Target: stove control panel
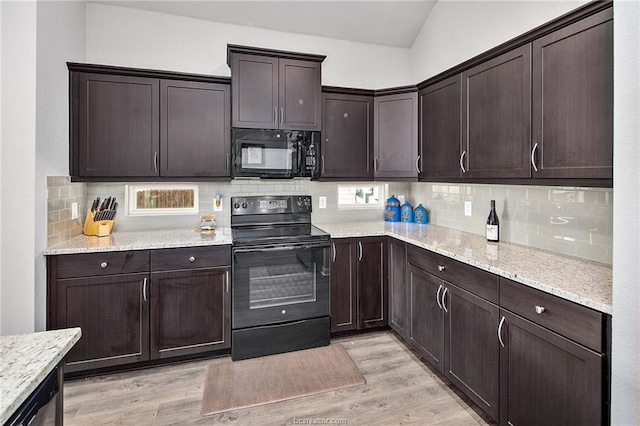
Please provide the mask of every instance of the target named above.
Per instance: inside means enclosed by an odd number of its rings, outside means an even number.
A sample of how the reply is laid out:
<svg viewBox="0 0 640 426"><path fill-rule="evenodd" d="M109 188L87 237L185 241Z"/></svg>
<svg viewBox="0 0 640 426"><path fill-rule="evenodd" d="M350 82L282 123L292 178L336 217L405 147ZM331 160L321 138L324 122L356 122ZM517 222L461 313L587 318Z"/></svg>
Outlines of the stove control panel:
<svg viewBox="0 0 640 426"><path fill-rule="evenodd" d="M311 196L306 196L291 195L289 196L258 196L236 197L231 198L231 216L245 215L274 214L279 213L283 214L302 213L310 213L312 210L312 203Z"/></svg>

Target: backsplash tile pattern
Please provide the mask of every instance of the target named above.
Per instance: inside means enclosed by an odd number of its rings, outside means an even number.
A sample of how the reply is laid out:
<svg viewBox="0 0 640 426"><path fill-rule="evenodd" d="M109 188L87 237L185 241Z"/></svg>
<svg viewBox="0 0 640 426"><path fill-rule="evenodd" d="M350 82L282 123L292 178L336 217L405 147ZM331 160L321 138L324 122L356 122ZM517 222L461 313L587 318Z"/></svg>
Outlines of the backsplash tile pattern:
<svg viewBox="0 0 640 426"><path fill-rule="evenodd" d="M496 207L500 220L500 240L506 241L605 263L612 264L613 191L609 188L592 188L451 184L411 183L411 200L414 204L421 203L429 210L429 221L438 225L484 235L491 199L496 199ZM464 216L464 201L472 201L472 216Z"/></svg>
<svg viewBox="0 0 640 426"><path fill-rule="evenodd" d="M82 233L82 229L87 207L87 183L72 183L69 176L47 176L47 233L48 247L68 240ZM71 209L74 202L78 203L78 213L79 215L77 219L71 219Z"/></svg>
<svg viewBox="0 0 640 426"><path fill-rule="evenodd" d="M199 201L200 213L215 213L218 226L230 226L230 198L235 196L256 195L311 195L313 199L312 221L318 223L327 222L374 221L384 219L383 209L372 209L342 210L338 209L337 201L338 197L338 183L317 182L303 179L289 180L277 180L237 179L227 183L205 182L198 183L200 197ZM88 198L115 196L119 201L119 210L114 227L114 231L138 231L174 228L196 228L199 223L199 215L153 216L125 216L125 183L88 183ZM389 193L409 195L410 184L401 182L388 183ZM222 196L223 212L213 212L213 202L217 194ZM319 209L318 203L318 196L327 196L327 209ZM362 181L353 185L362 185Z"/></svg>

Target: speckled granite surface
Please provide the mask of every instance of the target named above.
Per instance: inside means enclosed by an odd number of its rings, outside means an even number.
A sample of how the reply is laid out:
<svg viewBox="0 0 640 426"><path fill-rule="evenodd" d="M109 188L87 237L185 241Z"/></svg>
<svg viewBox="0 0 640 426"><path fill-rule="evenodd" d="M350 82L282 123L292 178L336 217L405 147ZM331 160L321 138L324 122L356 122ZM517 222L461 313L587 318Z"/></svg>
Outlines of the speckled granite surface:
<svg viewBox="0 0 640 426"><path fill-rule="evenodd" d="M602 312L612 314L612 268L608 265L564 256L519 245L506 243L488 243L483 236L428 224L427 225L381 222L314 224L330 234L333 238L387 235L444 255L479 268Z"/></svg>
<svg viewBox="0 0 640 426"><path fill-rule="evenodd" d="M81 336L80 328L65 329L9 336L0 336L0 352L1 356L0 369L0 423L4 424L10 417L62 359L78 340Z"/></svg>
<svg viewBox="0 0 640 426"><path fill-rule="evenodd" d="M190 229L137 232L112 232L109 236L101 237L81 235L63 243L48 248L42 252L46 255L74 254L99 252L156 249L214 245L232 244L230 227L216 229L214 234L206 234Z"/></svg>

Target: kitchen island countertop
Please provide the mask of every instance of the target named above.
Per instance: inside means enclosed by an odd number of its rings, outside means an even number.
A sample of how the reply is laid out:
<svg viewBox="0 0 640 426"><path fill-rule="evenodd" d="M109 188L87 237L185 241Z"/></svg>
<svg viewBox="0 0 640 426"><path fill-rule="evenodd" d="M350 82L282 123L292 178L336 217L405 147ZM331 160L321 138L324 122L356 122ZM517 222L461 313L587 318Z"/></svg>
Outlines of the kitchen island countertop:
<svg viewBox="0 0 640 426"><path fill-rule="evenodd" d="M227 227L220 227L213 233L203 233L198 230L190 229L164 230L128 232L113 232L108 236L102 237L81 235L60 244L47 248L42 254L47 255L55 255L88 253L116 251L142 250L202 246L231 244L231 230Z"/></svg>
<svg viewBox="0 0 640 426"><path fill-rule="evenodd" d="M425 225L395 222L380 222L323 223L315 225L326 232L330 233L332 238L362 237L371 236L389 236L443 255L498 275L607 314L612 314L612 269L610 265L581 259L511 243L489 243L484 236L429 224Z"/></svg>
<svg viewBox="0 0 640 426"><path fill-rule="evenodd" d="M81 337L81 328L64 329L9 336L0 336L0 352L1 356L0 371L0 423L4 424L54 368Z"/></svg>

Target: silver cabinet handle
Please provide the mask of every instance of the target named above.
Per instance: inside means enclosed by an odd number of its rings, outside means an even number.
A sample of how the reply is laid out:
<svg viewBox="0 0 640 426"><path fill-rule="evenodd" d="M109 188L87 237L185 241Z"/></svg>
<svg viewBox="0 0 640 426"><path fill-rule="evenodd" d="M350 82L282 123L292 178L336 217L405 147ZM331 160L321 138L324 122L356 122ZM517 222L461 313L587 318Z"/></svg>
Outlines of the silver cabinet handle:
<svg viewBox="0 0 640 426"><path fill-rule="evenodd" d="M193 256L190 256L189 259L190 262L193 262L197 259Z"/></svg>
<svg viewBox="0 0 640 426"><path fill-rule="evenodd" d="M416 167L417 173L420 173L421 172L419 168L419 161L421 157L419 154L416 159L416 165L415 163Z"/></svg>
<svg viewBox="0 0 640 426"><path fill-rule="evenodd" d="M274 105L274 122L277 127L278 122L277 107L278 106Z"/></svg>
<svg viewBox="0 0 640 426"><path fill-rule="evenodd" d="M445 270L445 266L443 265L438 265L438 270L441 272Z"/></svg>
<svg viewBox="0 0 640 426"><path fill-rule="evenodd" d="M284 126L283 125L284 115L284 110L282 106L280 108L280 127Z"/></svg>
<svg viewBox="0 0 640 426"><path fill-rule="evenodd" d="M104 269L105 268L109 265L108 264L107 262L102 262L100 265L100 267Z"/></svg>
<svg viewBox="0 0 640 426"><path fill-rule="evenodd" d="M230 289L230 281L229 270L227 269L225 273L226 288L226 292L229 293Z"/></svg>
<svg viewBox="0 0 640 426"><path fill-rule="evenodd" d="M321 163L322 161L321 170L321 174L323 174L324 173L325 165L324 155L321 155Z"/></svg>
<svg viewBox="0 0 640 426"><path fill-rule="evenodd" d="M158 163L159 157L158 151L155 151L154 154L154 171L157 172L158 172L158 167L159 167Z"/></svg>
<svg viewBox="0 0 640 426"><path fill-rule="evenodd" d="M336 243L332 242L332 262L335 263L336 259L336 251L335 244Z"/></svg>
<svg viewBox="0 0 640 426"><path fill-rule="evenodd" d="M538 169L539 168L537 168L535 156L537 149L538 144L536 143L535 143L532 149L531 156L531 162L532 166L537 173Z"/></svg>
<svg viewBox="0 0 640 426"><path fill-rule="evenodd" d="M505 347L505 345L502 339L502 328L504 324L506 318L503 316L501 319L497 332L498 338L500 343L502 347Z"/></svg>
<svg viewBox="0 0 640 426"><path fill-rule="evenodd" d="M230 154L227 152L225 156L225 172L229 172L230 158Z"/></svg>
<svg viewBox="0 0 640 426"><path fill-rule="evenodd" d="M461 155L460 158L460 167L462 171L462 173L466 173L466 171L464 167L463 161L464 157L466 154L466 150L464 150Z"/></svg>
<svg viewBox="0 0 640 426"><path fill-rule="evenodd" d="M146 301L147 301L147 282L148 280L146 276L143 281L143 300Z"/></svg>
<svg viewBox="0 0 640 426"><path fill-rule="evenodd" d="M441 284L438 289L437 292L436 297L436 301L441 310L443 307L440 301L440 293L443 288L443 285Z"/></svg>
<svg viewBox="0 0 640 426"><path fill-rule="evenodd" d="M537 314L541 314L545 312L546 309L542 306L535 306L535 311Z"/></svg>
<svg viewBox="0 0 640 426"><path fill-rule="evenodd" d="M379 172L377 171L378 169L378 160L376 157L374 160L374 175L375 175Z"/></svg>
<svg viewBox="0 0 640 426"><path fill-rule="evenodd" d="M362 259L363 252L362 245L360 241L358 241L359 254L358 255L358 261L361 261Z"/></svg>
<svg viewBox="0 0 640 426"><path fill-rule="evenodd" d="M445 298L448 291L448 288L445 287L443 292L442 295L442 306L446 314L447 313L448 313L447 307L446 306L446 302Z"/></svg>

